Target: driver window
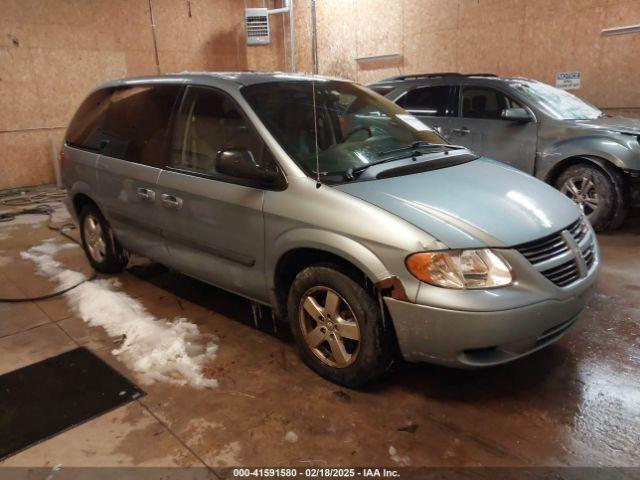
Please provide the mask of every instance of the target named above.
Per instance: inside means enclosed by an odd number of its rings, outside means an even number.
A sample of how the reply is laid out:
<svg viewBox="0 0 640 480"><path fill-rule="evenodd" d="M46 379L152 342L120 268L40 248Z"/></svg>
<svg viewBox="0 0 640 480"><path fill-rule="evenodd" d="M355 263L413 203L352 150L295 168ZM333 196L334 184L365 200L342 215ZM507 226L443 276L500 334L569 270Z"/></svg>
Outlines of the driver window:
<svg viewBox="0 0 640 480"><path fill-rule="evenodd" d="M174 136L171 148L170 165L177 168L191 170L199 173L216 174L215 164L217 155L224 150L249 150L258 164L261 162L263 147L262 141L249 127L245 119L232 100L225 95L211 89L195 87L190 87L186 93L176 123Z"/></svg>
<svg viewBox="0 0 640 480"><path fill-rule="evenodd" d="M501 114L504 109L511 108L522 108L521 105L497 90L475 87L464 87L462 97L462 116L466 118L491 119L496 120L501 119Z"/></svg>

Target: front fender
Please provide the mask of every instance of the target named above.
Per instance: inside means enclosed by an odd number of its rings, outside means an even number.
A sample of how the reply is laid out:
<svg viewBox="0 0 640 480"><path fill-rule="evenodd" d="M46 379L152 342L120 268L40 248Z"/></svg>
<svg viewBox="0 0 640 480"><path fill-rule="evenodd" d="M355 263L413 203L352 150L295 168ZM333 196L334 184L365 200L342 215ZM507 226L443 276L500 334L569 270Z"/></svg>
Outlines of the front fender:
<svg viewBox="0 0 640 480"><path fill-rule="evenodd" d="M376 282L388 279L391 275L380 259L367 247L351 238L334 232L312 228L301 228L290 230L278 237L268 250L267 263L269 288L274 288L274 272L278 261L287 252L300 248L310 248L328 252L345 259L357 267L367 275L370 280Z"/></svg>
<svg viewBox="0 0 640 480"><path fill-rule="evenodd" d="M640 170L640 145L636 136L622 135L607 137L593 135L559 141L550 145L541 152L536 176L550 182L555 175L565 159L580 157L592 159L596 159L600 162L606 162L601 165L606 168L606 163L613 165L622 170Z"/></svg>

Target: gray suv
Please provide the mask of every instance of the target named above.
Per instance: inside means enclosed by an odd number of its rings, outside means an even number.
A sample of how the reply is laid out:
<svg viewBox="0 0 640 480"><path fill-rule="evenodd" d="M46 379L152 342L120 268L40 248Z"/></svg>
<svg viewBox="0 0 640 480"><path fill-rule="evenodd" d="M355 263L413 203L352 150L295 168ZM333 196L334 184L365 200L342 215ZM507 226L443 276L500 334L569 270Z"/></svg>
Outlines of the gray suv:
<svg viewBox="0 0 640 480"><path fill-rule="evenodd" d="M370 86L442 133L451 143L465 146L477 153L509 164L549 183L578 203L597 231L611 230L621 225L629 207L639 199L640 155L640 120L609 116L571 94L540 82L524 78L509 78L486 74L433 73L393 77Z"/></svg>
<svg viewBox="0 0 640 480"><path fill-rule="evenodd" d="M477 156L466 148L447 144L436 132L390 101L361 86L342 80L286 74L210 74L202 73L117 80L101 86L87 97L70 123L61 154L63 178L68 191L67 208L79 224L83 246L92 267L101 272L119 272L127 265L128 252L138 252L171 268L273 308L277 317L289 323L304 361L319 374L348 387L361 384L385 371L399 349L405 359L469 368L496 365L519 358L554 342L575 323L595 282L600 261L596 235L576 204L544 183L509 166Z"/></svg>

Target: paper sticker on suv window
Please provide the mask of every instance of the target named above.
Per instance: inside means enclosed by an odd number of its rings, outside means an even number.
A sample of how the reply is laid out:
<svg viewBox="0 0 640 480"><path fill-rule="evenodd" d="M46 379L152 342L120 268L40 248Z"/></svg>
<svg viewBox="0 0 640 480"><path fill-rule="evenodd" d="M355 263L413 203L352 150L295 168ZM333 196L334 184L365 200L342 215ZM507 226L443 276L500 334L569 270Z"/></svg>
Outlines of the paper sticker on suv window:
<svg viewBox="0 0 640 480"><path fill-rule="evenodd" d="M432 129L425 124L420 120L412 115L408 114L396 114L396 117L405 123L412 128L418 131L432 131Z"/></svg>

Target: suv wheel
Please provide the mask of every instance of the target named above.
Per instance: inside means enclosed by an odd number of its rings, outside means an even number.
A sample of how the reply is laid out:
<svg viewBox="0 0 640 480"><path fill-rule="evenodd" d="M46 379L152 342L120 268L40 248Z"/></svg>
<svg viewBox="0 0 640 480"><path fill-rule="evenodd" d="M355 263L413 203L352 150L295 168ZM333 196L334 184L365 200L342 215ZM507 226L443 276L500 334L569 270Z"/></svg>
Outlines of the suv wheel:
<svg viewBox="0 0 640 480"><path fill-rule="evenodd" d="M304 362L317 373L331 381L349 387L355 387L364 384L382 374L390 365L393 359L392 336L383 323L377 301L356 282L333 266L312 266L301 271L296 277L290 289L288 303L288 314L292 330Z"/></svg>
<svg viewBox="0 0 640 480"><path fill-rule="evenodd" d="M560 174L556 181L556 187L568 197L578 204L593 226L595 230L601 232L618 228L624 220L627 212L625 202L623 178L615 171L604 171L598 167L586 164L577 164L569 167Z"/></svg>
<svg viewBox="0 0 640 480"><path fill-rule="evenodd" d="M128 262L128 257L125 251L119 244L112 234L110 226L99 210L95 205L89 204L82 208L79 218L80 222L80 230L83 249L90 263L95 270L104 273L119 273L125 268Z"/></svg>

